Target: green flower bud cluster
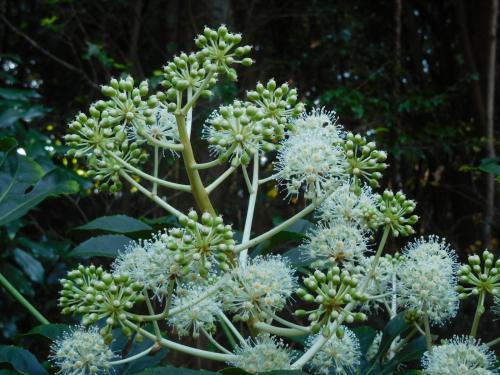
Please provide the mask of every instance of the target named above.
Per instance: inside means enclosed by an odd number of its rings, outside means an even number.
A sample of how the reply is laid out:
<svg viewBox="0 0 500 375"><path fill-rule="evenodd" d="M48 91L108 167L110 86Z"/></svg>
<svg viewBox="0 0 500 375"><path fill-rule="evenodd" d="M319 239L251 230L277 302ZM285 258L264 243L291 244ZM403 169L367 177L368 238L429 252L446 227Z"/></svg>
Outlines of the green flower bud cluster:
<svg viewBox="0 0 500 375"><path fill-rule="evenodd" d="M241 34L230 33L226 26L222 25L216 30L205 27L202 35L198 35L195 39L195 43L200 50L197 54L199 57L209 62L209 69L216 71L218 73L225 73L231 81L237 81L237 74L235 69L230 66L234 64L241 64L245 66L249 66L253 64L253 59L244 56L249 54L252 47L248 45L236 47L242 40Z"/></svg>
<svg viewBox="0 0 500 375"><path fill-rule="evenodd" d="M198 89L202 86L205 79L210 71L216 71L217 67L208 59L203 60L199 54L192 53L188 54L182 53L177 56L164 67L164 79L161 83L166 89L166 93L158 93L157 97L164 103L167 99L173 102L169 103L167 107L172 112L177 109L176 101L178 93L183 92L189 89L194 90ZM211 97L210 87L214 86L217 80L215 73L208 81L200 95L206 97Z"/></svg>
<svg viewBox="0 0 500 375"><path fill-rule="evenodd" d="M500 258L495 261L494 256L489 250L484 250L481 257L476 254L468 257L468 264L462 266L458 273L458 280L461 285L457 285L457 291L460 293L459 298L464 299L472 295L477 295L481 292L489 293L496 297L500 297Z"/></svg>
<svg viewBox="0 0 500 375"><path fill-rule="evenodd" d="M195 272L204 277L216 267L223 271L228 271L232 262L234 257L235 241L233 237L234 234L230 225L224 225L222 217L218 216L215 217L205 211L201 217L201 224L198 220L198 214L194 210L189 212L187 216L178 218L182 228L173 228L169 230L167 239L165 239L168 249L176 252L174 260L184 267L185 273Z"/></svg>
<svg viewBox="0 0 500 375"><path fill-rule="evenodd" d="M274 128L272 125L272 120L265 118L263 112L252 104L235 100L232 105L222 106L208 119L204 131L204 137L208 142L212 151L222 160L233 158L233 163L241 163L246 165L250 162L251 157L257 150L261 150L265 152L273 151L276 147L272 140L274 137Z"/></svg>
<svg viewBox="0 0 500 375"><path fill-rule="evenodd" d="M121 125L123 131L128 126L132 125L136 128L140 128L144 124L152 125L155 121L155 109L160 103L155 95L149 96L149 90L147 81L142 81L138 87L134 87L134 80L130 75L127 78L118 80L111 78L110 85L102 86L102 94L109 98L107 101L101 101L97 102L97 106L103 111L107 111L109 115L108 120L112 126Z"/></svg>
<svg viewBox="0 0 500 375"><path fill-rule="evenodd" d="M329 328L329 324L341 317L343 322L352 323L355 321L363 321L367 319L366 315L360 312L354 313L344 309L345 305L353 301L366 302L368 298L367 294L357 292L358 282L358 275L345 270L341 271L338 265L330 268L326 275L322 271L316 270L313 275L303 279L304 287L298 289L297 294L304 301L317 304L320 306L313 310L295 310L296 316L307 316L310 322L312 332L317 333L321 330L326 337L330 336Z"/></svg>
<svg viewBox="0 0 500 375"><path fill-rule="evenodd" d="M303 112L304 108L303 103L297 102L298 98L296 89L290 89L287 82L278 87L275 80L271 78L266 85L258 83L255 90L247 91L247 99L264 112L264 117L270 120L275 134L275 140L278 141L284 138L286 128L289 124L289 117L297 117Z"/></svg>
<svg viewBox="0 0 500 375"><path fill-rule="evenodd" d="M87 267L81 265L76 269L68 272L67 279L61 279L62 290L60 292L59 304L62 308L62 314L77 314L82 316L82 324L86 326L95 323L99 320L105 319L105 325L100 331L108 344L112 339L111 332L113 328L124 324L120 323L127 317L127 312L131 310L135 304L144 301L144 297L142 293L143 285L136 282L131 282L127 275L113 275L104 271L102 267L91 266ZM131 333L128 329L124 329L124 333Z"/></svg>
<svg viewBox="0 0 500 375"><path fill-rule="evenodd" d="M383 151L377 151L375 142L367 142L366 137L348 132L345 141L341 143L345 153L348 162L347 173L353 176L353 181L352 185L355 193L359 194L361 191L361 185L360 180L365 179L371 187L376 188L380 186L379 182L382 177L381 171L387 168L385 161L388 155Z"/></svg>
<svg viewBox="0 0 500 375"><path fill-rule="evenodd" d="M139 146L137 142L130 142L127 136L127 131L122 124L116 122L104 101L99 101L90 106L89 116L83 113L78 114L75 119L69 125L70 134L65 135L65 140L70 149L67 154L71 156L87 158L88 170L88 176L92 178L99 183L99 188L104 191L118 192L122 186L119 173L124 167L109 155L110 151L130 164L137 165L147 160L147 155Z"/></svg>
<svg viewBox="0 0 500 375"><path fill-rule="evenodd" d="M408 236L414 234L415 231L412 227L418 220L418 215L411 215L416 207L416 203L412 200L407 199L405 195L400 191L395 194L391 191L385 190L381 196L379 196L379 211L384 215L383 223L390 226L393 236L397 237L398 235Z"/></svg>
<svg viewBox="0 0 500 375"><path fill-rule="evenodd" d="M404 317L404 319L406 323L410 326L414 326L415 323L418 324L422 321L422 311L421 311L414 309L409 309L405 312Z"/></svg>

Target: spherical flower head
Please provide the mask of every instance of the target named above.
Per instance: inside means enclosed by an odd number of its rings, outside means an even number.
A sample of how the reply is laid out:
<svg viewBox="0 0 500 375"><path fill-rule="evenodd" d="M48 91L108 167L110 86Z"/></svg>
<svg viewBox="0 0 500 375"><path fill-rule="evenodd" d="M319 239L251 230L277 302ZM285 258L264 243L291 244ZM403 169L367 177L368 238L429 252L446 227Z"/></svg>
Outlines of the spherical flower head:
<svg viewBox="0 0 500 375"><path fill-rule="evenodd" d="M320 223L306 234L306 240L302 247L305 253L306 258L314 260L313 265L322 268L346 262L355 262L360 260L368 249L367 245L368 239L366 233L359 228L356 224L342 220L337 220L327 223Z"/></svg>
<svg viewBox="0 0 500 375"><path fill-rule="evenodd" d="M52 362L59 368L58 374L66 375L83 374L96 374L109 373L111 366L111 361L115 356L105 343L103 338L98 332L97 326L86 329L83 327L79 327L74 330L63 334L63 336L56 340L51 348L52 352L51 357Z"/></svg>
<svg viewBox="0 0 500 375"><path fill-rule="evenodd" d="M428 314L430 321L438 325L455 316L458 309L458 294L456 290L456 273L457 269L456 254L444 240L436 236L431 236L427 238L421 238L407 245L405 249L397 271L399 286L400 300L405 307Z"/></svg>
<svg viewBox="0 0 500 375"><path fill-rule="evenodd" d="M274 132L273 128L268 120L263 119L263 113L255 106L243 103L239 101L235 101L232 105L226 106L221 106L219 110L212 113L205 125L203 132L203 137L209 142L211 152L223 160L230 158L236 162L240 162L246 165L250 161L250 156L261 150L265 152L272 151L275 147L273 142L274 136Z"/></svg>
<svg viewBox="0 0 500 375"><path fill-rule="evenodd" d="M455 336L450 340L444 340L442 344L438 346L434 346L431 352L425 352L422 362L424 369L424 374L429 375L445 375L449 374L458 375L494 375L499 373L495 366L496 358L494 353L488 346L469 336Z"/></svg>
<svg viewBox="0 0 500 375"><path fill-rule="evenodd" d="M500 296L495 296L494 299L494 303L492 307L492 310L495 315L500 318Z"/></svg>
<svg viewBox="0 0 500 375"><path fill-rule="evenodd" d="M172 143L179 140L179 135L175 117L168 109L159 106L154 109L153 117L154 121L150 123L146 123L146 122L138 124L138 126L133 128L131 134L132 139L142 143L147 143L153 146L158 145Z"/></svg>
<svg viewBox="0 0 500 375"><path fill-rule="evenodd" d="M246 321L255 315L258 317L264 317L268 314L282 309L285 305L286 301L292 294L297 284L297 280L293 269L285 259L278 255L263 257L260 256L253 259L250 263L243 266L239 266L232 271L232 277L227 287L228 293L223 297L225 308L229 311L236 313L235 318Z"/></svg>
<svg viewBox="0 0 500 375"><path fill-rule="evenodd" d="M320 130L312 130L308 131L304 131L299 134L293 134L283 141L277 157L278 161L274 164L276 171L276 176L281 185L285 186L289 195L298 195L301 190L304 190L306 199L313 199L326 193L343 183L346 176L345 171L346 161L341 149L337 146L332 144L322 135Z"/></svg>
<svg viewBox="0 0 500 375"><path fill-rule="evenodd" d="M364 186L360 189L359 194L355 193L350 182L346 182L337 188L323 203L320 207L318 216L324 221L329 221L342 220L349 221L356 224L366 230L374 230L382 224L383 219L377 205L378 200L377 195L373 193L370 187Z"/></svg>
<svg viewBox="0 0 500 375"><path fill-rule="evenodd" d="M239 347L235 352L236 358L230 364L252 374L277 370L285 370L290 369L293 358L291 350L284 344L282 340L269 335L259 335L254 340L248 339L247 344Z"/></svg>
<svg viewBox="0 0 500 375"><path fill-rule="evenodd" d="M297 134L301 133L302 131L319 130L327 137L332 144L339 143L344 136L343 127L338 124L338 117L335 111L329 111L324 108L316 108L308 112L303 112L298 118L290 120L289 125L290 132Z"/></svg>
<svg viewBox="0 0 500 375"><path fill-rule="evenodd" d="M184 276L184 271L175 259L175 253L169 250L166 243L164 234L160 233L148 240L132 242L126 246L124 251L119 253L112 265L113 275L127 275L132 281L141 283L155 295L159 297L163 296L167 292L169 281L174 279L178 279Z"/></svg>
<svg viewBox="0 0 500 375"><path fill-rule="evenodd" d="M215 330L215 323L217 320L217 316L220 311L220 303L216 297L210 296L201 300L200 302L193 304L191 302L199 299L206 293L207 287L200 285L195 285L191 286L183 286L177 290L172 302L172 308L181 308L189 303L190 307L170 317L168 321L175 329L179 336L186 336L191 335L194 337L199 337L200 328L209 332Z"/></svg>
<svg viewBox="0 0 500 375"><path fill-rule="evenodd" d="M323 346L315 355L309 364L316 370L318 374L323 374L327 375L332 373L339 374L348 374L355 372L360 363L360 357L361 355L359 341L355 334L346 327L342 327L343 334L340 339L337 334L333 334ZM308 347L312 346L317 340L323 337L320 335L314 335L308 339Z"/></svg>

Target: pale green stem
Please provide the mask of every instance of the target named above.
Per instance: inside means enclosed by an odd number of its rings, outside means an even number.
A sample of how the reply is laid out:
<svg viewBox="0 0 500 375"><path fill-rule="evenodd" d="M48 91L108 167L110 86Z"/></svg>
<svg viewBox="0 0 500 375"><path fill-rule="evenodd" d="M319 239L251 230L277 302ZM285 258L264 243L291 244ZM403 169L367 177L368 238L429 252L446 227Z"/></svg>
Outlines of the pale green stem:
<svg viewBox="0 0 500 375"><path fill-rule="evenodd" d="M165 308L163 312L165 315L165 319L169 317L170 313L170 308L172 301L173 293L175 284L175 280L173 279L172 278L169 282L167 289L167 293L166 297Z"/></svg>
<svg viewBox="0 0 500 375"><path fill-rule="evenodd" d="M187 216L182 213L154 194L135 181L129 174L123 171L120 171L120 175L126 179L130 184L138 189L142 193L152 200L167 211L176 216L179 217Z"/></svg>
<svg viewBox="0 0 500 375"><path fill-rule="evenodd" d="M204 163L196 163L193 165L193 169L202 170L211 168L222 164L226 161L237 146L237 144L233 144L230 148L216 159L212 160L212 161Z"/></svg>
<svg viewBox="0 0 500 375"><path fill-rule="evenodd" d="M191 137L192 127L192 119L193 107L191 106L187 112L186 115L186 128L188 135L189 139ZM187 101L190 102L192 98L192 89L190 86L187 90Z"/></svg>
<svg viewBox="0 0 500 375"><path fill-rule="evenodd" d="M234 335L240 342L243 346L247 345L246 341L236 328L232 323L229 318L225 315L223 311L219 311L219 316L222 320L229 328Z"/></svg>
<svg viewBox="0 0 500 375"><path fill-rule="evenodd" d="M393 319L397 314L397 293L396 278L396 274L394 271L392 274L392 293L391 300L390 319ZM392 342L389 351L389 359L391 359L395 356L397 345L397 341L400 336L398 335Z"/></svg>
<svg viewBox="0 0 500 375"><path fill-rule="evenodd" d="M184 164L191 186L191 191L198 207L203 212L207 212L214 216L216 215L215 211L213 207L207 192L200 177L199 171L193 168L196 163L193 152L192 146L185 125L185 114L183 113L175 115L179 132L180 141L184 146L184 150L182 151Z"/></svg>
<svg viewBox="0 0 500 375"><path fill-rule="evenodd" d="M336 331L337 327L342 324L344 315L341 315L332 325L331 330L332 334L326 338L321 335L313 345L300 357L291 366L292 369L301 369L323 346ZM377 265L386 243L390 231L390 227L386 226L376 254L369 272L365 277L360 287L359 294L364 293L368 286L371 278ZM347 304L344 309L345 312L350 312L357 305L354 301Z"/></svg>
<svg viewBox="0 0 500 375"><path fill-rule="evenodd" d="M311 332L309 327L305 327L294 323L280 317L272 313L270 315L273 319L282 324L291 328L301 330L305 333Z"/></svg>
<svg viewBox="0 0 500 375"><path fill-rule="evenodd" d="M295 328L288 328L278 327L262 322L257 322L252 325L257 330L284 337L289 337L302 336L308 333Z"/></svg>
<svg viewBox="0 0 500 375"><path fill-rule="evenodd" d="M226 362L230 362L236 359L234 355L219 353L212 352L190 347L185 345L174 342L164 338L159 341L159 344L170 349L175 350L194 356L211 360ZM156 340L156 336L148 331L131 322L127 320L123 320L124 324L134 330L140 332L144 336L152 340Z"/></svg>
<svg viewBox="0 0 500 375"><path fill-rule="evenodd" d="M414 326L417 330L422 336L426 336L426 334L424 330L418 323L414 322Z"/></svg>
<svg viewBox="0 0 500 375"><path fill-rule="evenodd" d="M252 184L248 175L248 174L246 166L242 166L242 170L244 178L245 184L250 195L253 190Z"/></svg>
<svg viewBox="0 0 500 375"><path fill-rule="evenodd" d="M149 314L152 316L156 315L155 314L154 309L149 298L149 296L146 290L144 292L145 300L148 310ZM153 324L156 336L158 341L160 341L162 336L161 333L158 323L158 321L153 321Z"/></svg>
<svg viewBox="0 0 500 375"><path fill-rule="evenodd" d="M45 325L51 323L24 297L0 272L0 283L5 289L11 293L13 297L31 313L40 323Z"/></svg>
<svg viewBox="0 0 500 375"><path fill-rule="evenodd" d="M227 354L232 354L232 353L215 340L211 334L206 331L202 326L201 329L201 330L205 337L218 349L222 352L223 352Z"/></svg>
<svg viewBox="0 0 500 375"><path fill-rule="evenodd" d="M263 184L275 179L277 177L274 175L272 175L263 179L259 180L259 185Z"/></svg>
<svg viewBox="0 0 500 375"><path fill-rule="evenodd" d="M206 290L204 294L195 299L194 299L183 305L172 309L171 308L169 316L174 316L196 305L217 292L225 282L225 279L221 279L215 284L213 286Z"/></svg>
<svg viewBox="0 0 500 375"><path fill-rule="evenodd" d="M485 344L486 346L491 347L492 347L498 344L499 342L500 344L500 337L497 337L497 338Z"/></svg>
<svg viewBox="0 0 500 375"><path fill-rule="evenodd" d="M109 364L113 366L125 364L131 362L148 355L152 350L158 347L158 343L156 343L151 346L143 351L134 355L130 357L119 360L109 362L111 363Z"/></svg>
<svg viewBox="0 0 500 375"><path fill-rule="evenodd" d="M215 180L210 184L205 189L208 194L212 193L215 189L231 175L236 169L236 167L231 166L222 174Z"/></svg>
<svg viewBox="0 0 500 375"><path fill-rule="evenodd" d="M182 151L184 146L181 144L168 143L162 142L154 138L147 134L143 134L140 136L144 136L153 146L155 146L173 151Z"/></svg>
<svg viewBox="0 0 500 375"><path fill-rule="evenodd" d="M238 252L252 247L272 237L280 232L284 230L313 211L325 198L323 198L317 202L310 204L302 210L293 216L272 229L250 240L235 247L235 251Z"/></svg>
<svg viewBox="0 0 500 375"><path fill-rule="evenodd" d="M249 192L250 192L246 217L242 240L242 245L248 242L250 238L255 209L258 190L259 164L259 153L255 152L254 156L253 165L253 170L252 181ZM248 248L241 251L239 258L241 266L245 266L247 261L248 255ZM246 169L243 170L246 172Z"/></svg>
<svg viewBox="0 0 500 375"><path fill-rule="evenodd" d="M158 179L159 161L159 151L158 146L154 146L154 178L157 179ZM156 180L153 184L152 193L156 195L157 193L157 184Z"/></svg>
<svg viewBox="0 0 500 375"><path fill-rule="evenodd" d="M485 295L486 295L485 291L481 289L479 295L478 301L474 317L470 333L470 336L475 337L476 337L479 325L480 319L483 313L484 313L484 309Z"/></svg>
<svg viewBox="0 0 500 375"><path fill-rule="evenodd" d="M208 85L210 80L213 76L215 73L214 71L210 71L205 78L203 82L197 90L190 100L187 101L186 105L182 108L181 113L186 116L189 110L189 109L193 107L197 101L201 94L203 90L205 90Z"/></svg>
<svg viewBox="0 0 500 375"><path fill-rule="evenodd" d="M430 352L432 351L432 337L430 329L429 318L426 305L424 302L424 312L423 316L424 326L426 341L427 350Z"/></svg>
<svg viewBox="0 0 500 375"><path fill-rule="evenodd" d="M107 153L123 166L136 175L161 186L181 191L188 192L192 191L190 185L181 184L175 183L168 181L163 180L150 175L136 168L125 161L111 151L107 151Z"/></svg>

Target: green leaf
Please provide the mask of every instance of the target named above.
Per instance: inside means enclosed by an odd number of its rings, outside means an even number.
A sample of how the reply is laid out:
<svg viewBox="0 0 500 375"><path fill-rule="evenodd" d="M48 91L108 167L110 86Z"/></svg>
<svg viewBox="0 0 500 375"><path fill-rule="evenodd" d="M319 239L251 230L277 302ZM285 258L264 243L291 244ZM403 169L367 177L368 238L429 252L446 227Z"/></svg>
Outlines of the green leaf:
<svg viewBox="0 0 500 375"><path fill-rule="evenodd" d="M283 257L288 258L291 264L292 265L297 267L310 265L314 260L311 258L307 258L304 254L304 249L300 247L296 247L289 250L282 254Z"/></svg>
<svg viewBox="0 0 500 375"><path fill-rule="evenodd" d="M84 258L99 256L109 257L113 258L117 256L120 250L132 240L130 238L123 235L104 235L93 237L85 241L74 248L70 255L75 257Z"/></svg>
<svg viewBox="0 0 500 375"><path fill-rule="evenodd" d="M419 361L426 350L426 338L422 336L413 340L401 349L388 363L384 365L382 371L378 372L377 375L388 375L392 374L395 369L401 364L412 361Z"/></svg>
<svg viewBox="0 0 500 375"><path fill-rule="evenodd" d="M30 254L18 248L16 248L13 253L14 253L14 258L18 264L24 271L27 276L34 282L40 283L43 279L44 275L44 269L41 263Z"/></svg>
<svg viewBox="0 0 500 375"><path fill-rule="evenodd" d="M170 366L164 367L159 367L147 369L137 374L138 375L204 375L216 375L217 373L209 371L199 370L194 370L174 367Z"/></svg>
<svg viewBox="0 0 500 375"><path fill-rule="evenodd" d="M34 355L25 349L14 346L0 345L0 363L7 363L11 365L17 371L31 375L45 375L49 373L43 368Z"/></svg>
<svg viewBox="0 0 500 375"><path fill-rule="evenodd" d="M65 332L70 330L72 328L68 325L64 324L55 323L53 324L45 324L39 325L31 329L29 332L22 334L22 336L43 336L53 341L59 337Z"/></svg>
<svg viewBox="0 0 500 375"><path fill-rule="evenodd" d="M13 100L17 100L30 101L34 99L38 99L41 98L41 95L37 93L37 92L33 90L19 89L10 88L2 87L4 88L0 88L0 96L4 99Z"/></svg>
<svg viewBox="0 0 500 375"><path fill-rule="evenodd" d="M163 348L152 355L148 355L140 358L134 361L123 366L120 372L118 372L122 375L132 375L137 373L142 370L158 365L161 361L168 353L168 349ZM144 351L151 346L151 342L145 340L140 343L134 342L130 350L127 355L129 357ZM152 330L152 326L147 329Z"/></svg>
<svg viewBox="0 0 500 375"><path fill-rule="evenodd" d="M404 318L404 312L402 312L388 322L384 328L379 350L377 354L371 362L377 361L381 358L383 358L389 349L391 344L396 337L400 335L409 328Z"/></svg>
<svg viewBox="0 0 500 375"><path fill-rule="evenodd" d="M71 180L67 180L66 176L58 169L44 175L44 171L40 165L27 157L16 154L14 143L9 139L3 139L0 145L1 156L0 165L0 225L3 225L22 216L45 199L51 196L74 193L78 192L79 188L77 183Z"/></svg>
<svg viewBox="0 0 500 375"><path fill-rule="evenodd" d="M479 169L484 172L494 174L498 176L499 174L500 176L500 157L496 157L498 158L486 158L481 160L481 165L480 163Z"/></svg>
<svg viewBox="0 0 500 375"><path fill-rule="evenodd" d="M81 230L86 230L88 231L97 230L116 233L132 233L142 231L151 231L152 227L134 218L124 215L116 215L112 216L106 216L100 217L74 229Z"/></svg>
<svg viewBox="0 0 500 375"><path fill-rule="evenodd" d="M363 356L365 355L373 342L374 339L377 333L378 332L374 329L368 326L360 326L362 327L357 327L352 329L352 330L357 337L359 341L360 345L360 350Z"/></svg>

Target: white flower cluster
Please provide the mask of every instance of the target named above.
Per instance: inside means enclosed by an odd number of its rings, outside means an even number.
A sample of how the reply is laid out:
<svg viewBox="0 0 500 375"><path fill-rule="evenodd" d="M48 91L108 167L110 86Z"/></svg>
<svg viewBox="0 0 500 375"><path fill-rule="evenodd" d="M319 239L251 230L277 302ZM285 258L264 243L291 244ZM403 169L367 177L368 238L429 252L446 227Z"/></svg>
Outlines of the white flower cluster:
<svg viewBox="0 0 500 375"><path fill-rule="evenodd" d="M76 328L74 331L67 332L53 344L51 358L54 363L59 369L58 374L66 375L89 374L108 373L111 367L111 362L115 355L104 342L104 338L98 333L98 328L94 326L88 329L81 327Z"/></svg>
<svg viewBox="0 0 500 375"><path fill-rule="evenodd" d="M297 123L292 125L292 131L289 132L288 137L282 143L275 163L276 177L281 184L285 186L289 195L298 195L302 188L305 192L305 199L313 199L338 186L347 178L346 172L347 162L342 149L338 144L342 137L340 129L331 114L322 110L316 110L309 114L302 114Z"/></svg>
<svg viewBox="0 0 500 375"><path fill-rule="evenodd" d="M178 313L168 319L169 323L175 328L179 336L184 336L191 335L198 338L200 329L204 329L208 332L215 330L215 323L217 320L217 316L220 311L221 304L216 295L203 298L207 291L207 287L203 286L186 286L178 289L172 301L172 307L176 309L180 309L184 306L191 306Z"/></svg>
<svg viewBox="0 0 500 375"><path fill-rule="evenodd" d="M327 375L333 373L341 375L349 374L356 370L360 363L361 352L360 351L359 341L355 334L350 330L344 327L342 327L344 331L342 338L337 337L337 335L332 335L321 349L316 354L311 361L311 366L316 369L318 374L322 374ZM321 335L315 335L310 338L308 342L309 347L313 345L316 341L322 337Z"/></svg>
<svg viewBox="0 0 500 375"><path fill-rule="evenodd" d="M158 234L151 239L146 241L137 241L131 243L125 247L125 251L121 252L112 264L113 274L120 275L127 275L132 281L141 283L159 297L166 293L169 280L181 277L183 274L182 266L175 260L175 252L169 250L164 240L165 235Z"/></svg>
<svg viewBox="0 0 500 375"><path fill-rule="evenodd" d="M378 197L369 186L363 186L358 193L353 192L353 184L349 181L339 187L324 201L319 210L319 217L324 221L330 222L332 221L343 220L368 231L372 231L382 224L382 219L381 214L378 209Z"/></svg>
<svg viewBox="0 0 500 375"><path fill-rule="evenodd" d="M430 321L438 325L455 316L458 309L458 294L455 289L457 285L456 274L457 269L456 256L453 250L441 238L434 236L419 239L411 243L405 248L397 273L399 279L400 295L403 305L418 312L428 314Z"/></svg>
<svg viewBox="0 0 500 375"><path fill-rule="evenodd" d="M321 222L312 230L307 233L307 239L303 246L307 258L313 260L313 266L322 269L326 267L343 263L356 263L363 259L368 248L368 240L366 232L362 231L358 226L341 219L325 222Z"/></svg>
<svg viewBox="0 0 500 375"><path fill-rule="evenodd" d="M136 140L142 143L150 143L156 141L158 145L172 143L179 140L178 128L176 122L175 116L165 108L157 107L154 111L153 117L154 121L150 123L143 123L142 126L134 127L131 131L130 135L132 140Z"/></svg>
<svg viewBox="0 0 500 375"><path fill-rule="evenodd" d="M245 371L253 374L277 370L283 370L290 369L293 356L291 350L285 345L281 339L277 339L269 335L259 335L253 340L247 340L247 344L239 347L235 352L236 357L230 364L240 368Z"/></svg>
<svg viewBox="0 0 500 375"><path fill-rule="evenodd" d="M283 308L287 300L295 290L297 283L294 271L286 260L279 255L263 257L256 257L248 264L239 266L232 271L232 277L228 283L227 292L223 297L223 301L226 309L236 314L234 319L246 321L255 315L259 317L266 317L268 313L273 313Z"/></svg>
<svg viewBox="0 0 500 375"><path fill-rule="evenodd" d="M441 345L433 347L432 351L425 353L422 362L425 375L494 375L500 372L494 366L496 360L494 352L485 345L471 337L465 336L456 336L449 340L445 340Z"/></svg>

